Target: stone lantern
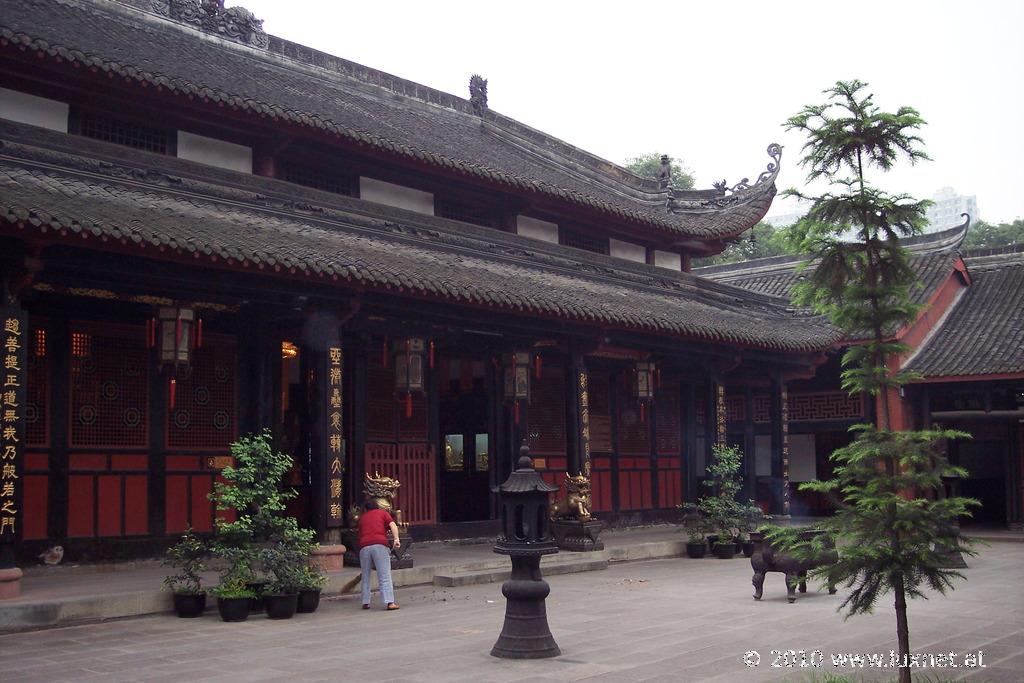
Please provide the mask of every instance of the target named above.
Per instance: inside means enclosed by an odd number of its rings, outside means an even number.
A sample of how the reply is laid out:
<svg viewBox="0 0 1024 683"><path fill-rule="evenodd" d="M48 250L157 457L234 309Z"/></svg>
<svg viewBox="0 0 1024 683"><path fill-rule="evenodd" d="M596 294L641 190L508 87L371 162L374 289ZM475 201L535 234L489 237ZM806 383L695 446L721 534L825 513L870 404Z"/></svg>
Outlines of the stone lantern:
<svg viewBox="0 0 1024 683"><path fill-rule="evenodd" d="M491 652L492 656L516 659L546 658L559 655L560 651L551 634L546 617L545 599L550 591L548 584L542 578L539 564L542 556L557 553L558 549L550 535L549 524L548 495L559 488L545 482L534 469L527 445L524 440L516 468L503 483L495 489L499 496L502 530L493 549L497 553L509 555L512 563L511 578L502 585L502 592L507 601L503 629Z"/></svg>

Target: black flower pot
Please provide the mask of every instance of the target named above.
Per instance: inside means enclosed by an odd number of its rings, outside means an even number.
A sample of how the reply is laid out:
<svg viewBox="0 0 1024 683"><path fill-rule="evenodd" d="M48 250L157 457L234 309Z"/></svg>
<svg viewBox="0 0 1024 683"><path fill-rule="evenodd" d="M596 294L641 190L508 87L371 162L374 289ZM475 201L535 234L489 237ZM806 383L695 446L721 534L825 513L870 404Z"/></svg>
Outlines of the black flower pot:
<svg viewBox="0 0 1024 683"><path fill-rule="evenodd" d="M269 619L289 619L293 617L297 610L299 597L298 593L280 595L268 594L263 595L264 608Z"/></svg>
<svg viewBox="0 0 1024 683"><path fill-rule="evenodd" d="M236 598L226 598L218 597L217 601L218 611L223 621L228 622L239 622L244 621L249 617L251 598L246 597Z"/></svg>
<svg viewBox="0 0 1024 683"><path fill-rule="evenodd" d="M174 608L178 617L183 618L194 618L200 616L206 608L206 593L173 593L173 600Z"/></svg>
<svg viewBox="0 0 1024 683"><path fill-rule="evenodd" d="M699 559L705 557L707 550L707 544L704 542L692 543L688 541L686 545L687 557L694 559Z"/></svg>
<svg viewBox="0 0 1024 683"><path fill-rule="evenodd" d="M728 542L730 543L719 543L715 545L715 554L718 559L732 559L735 555L736 551L736 547L735 543Z"/></svg>
<svg viewBox="0 0 1024 683"><path fill-rule="evenodd" d="M754 550L754 543L751 541L747 541L742 543L742 553L745 558L751 558L753 554Z"/></svg>
<svg viewBox="0 0 1024 683"><path fill-rule="evenodd" d="M247 588L255 593L255 597L251 598L250 613L258 613L262 612L264 608L262 599L263 593L267 585L267 581L262 581L258 582L247 582L246 584Z"/></svg>
<svg viewBox="0 0 1024 683"><path fill-rule="evenodd" d="M321 593L321 589L318 588L314 589L306 589L299 592L297 611L299 613L312 613L316 611L319 605Z"/></svg>

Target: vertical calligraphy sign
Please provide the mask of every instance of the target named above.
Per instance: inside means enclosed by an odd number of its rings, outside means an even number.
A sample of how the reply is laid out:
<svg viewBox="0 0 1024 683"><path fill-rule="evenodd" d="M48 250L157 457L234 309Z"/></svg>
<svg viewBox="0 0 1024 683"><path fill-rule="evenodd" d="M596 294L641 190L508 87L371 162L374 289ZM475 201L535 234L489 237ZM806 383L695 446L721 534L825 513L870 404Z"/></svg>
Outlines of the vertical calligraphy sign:
<svg viewBox="0 0 1024 683"><path fill-rule="evenodd" d="M788 392L784 385L781 391L781 411L782 453L782 514L788 516L790 512L789 461L789 444L788 435L789 431L788 418L789 413Z"/></svg>
<svg viewBox="0 0 1024 683"><path fill-rule="evenodd" d="M343 500L344 445L343 432L343 379L342 348L338 346L328 346L326 374L327 382L325 414L327 423L326 430L328 450L327 467L327 518L326 523L328 527L340 527L344 524Z"/></svg>
<svg viewBox="0 0 1024 683"><path fill-rule="evenodd" d="M581 368L578 372L579 417L580 423L580 447L582 458L581 466L583 474L589 477L590 469L590 432L589 409L588 376L586 370Z"/></svg>
<svg viewBox="0 0 1024 683"><path fill-rule="evenodd" d="M2 329L0 354L3 358L2 375L2 391L0 395L0 478L0 545L5 546L4 555L11 559L12 544L19 539L22 526L20 511L22 507L22 487L25 429L25 395L27 380L27 362L28 326L26 313L18 308L0 308ZM4 559L0 556L0 567Z"/></svg>
<svg viewBox="0 0 1024 683"><path fill-rule="evenodd" d="M725 399L725 388L723 384L718 384L716 390L716 440L718 445L725 446L727 442L727 411Z"/></svg>

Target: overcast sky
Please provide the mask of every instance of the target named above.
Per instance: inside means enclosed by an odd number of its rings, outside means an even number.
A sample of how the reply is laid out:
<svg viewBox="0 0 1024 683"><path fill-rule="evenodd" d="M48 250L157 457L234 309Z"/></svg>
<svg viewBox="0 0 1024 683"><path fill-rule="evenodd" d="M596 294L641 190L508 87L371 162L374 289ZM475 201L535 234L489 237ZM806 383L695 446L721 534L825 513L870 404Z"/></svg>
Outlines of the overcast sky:
<svg viewBox="0 0 1024 683"><path fill-rule="evenodd" d="M939 187L952 186L961 194L977 196L981 219L1004 222L1023 216L1024 112L1024 3L1019 0L804 2L583 2L518 0L514 2L339 2L335 0L228 0L253 11L269 33L466 98L470 74L479 73L489 80L489 107L616 163L643 152L667 153L683 159L703 188L724 177L731 185L745 176L754 179L769 161L763 150L773 140L785 146L779 187L801 186L804 174L796 164L803 138L783 131L781 123L805 104L822 101L821 91L840 78L868 81L880 107L891 111L905 104L917 108L928 123L922 134L932 161L914 167L904 166L875 181L887 188L929 199ZM772 215L792 210L777 200Z"/></svg>

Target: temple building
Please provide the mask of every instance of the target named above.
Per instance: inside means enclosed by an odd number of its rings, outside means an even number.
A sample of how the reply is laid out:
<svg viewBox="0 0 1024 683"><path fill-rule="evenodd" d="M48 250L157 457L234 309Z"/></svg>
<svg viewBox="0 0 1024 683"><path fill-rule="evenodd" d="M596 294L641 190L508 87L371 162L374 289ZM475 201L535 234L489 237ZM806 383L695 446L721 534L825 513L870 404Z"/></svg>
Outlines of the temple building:
<svg viewBox="0 0 1024 683"><path fill-rule="evenodd" d="M0 254L5 348L1 552L25 562L56 543L77 560L151 555L186 528L211 532L216 513L207 497L238 435L267 428L295 464L284 483L300 492L290 512L334 542L368 472L400 479L399 506L417 539L492 535L497 528L492 487L506 478L524 439L543 477L558 485L567 473L589 472L595 514L611 525L675 518L678 504L695 499L714 442L742 445L748 495L773 514L819 511L822 505L795 492L799 481L828 474L824 457L871 408L838 388L840 334L821 318L793 308L785 294L796 275L790 261L691 271L691 259L717 253L763 217L775 196L781 148L768 145L765 169L753 181L682 191L664 179L646 179L488 108L486 80L474 75L466 98L457 97L266 34L252 13L211 0L6 0L0 22ZM963 232L954 229L916 244L929 311L903 335L916 350L905 362L923 375L897 403L906 426L929 420L981 430L959 457L1000 481L1005 497L983 497L998 522L1020 522L1024 354L1021 336L1023 253L968 256L956 251ZM984 444L999 442L1001 465L994 465Z"/></svg>

